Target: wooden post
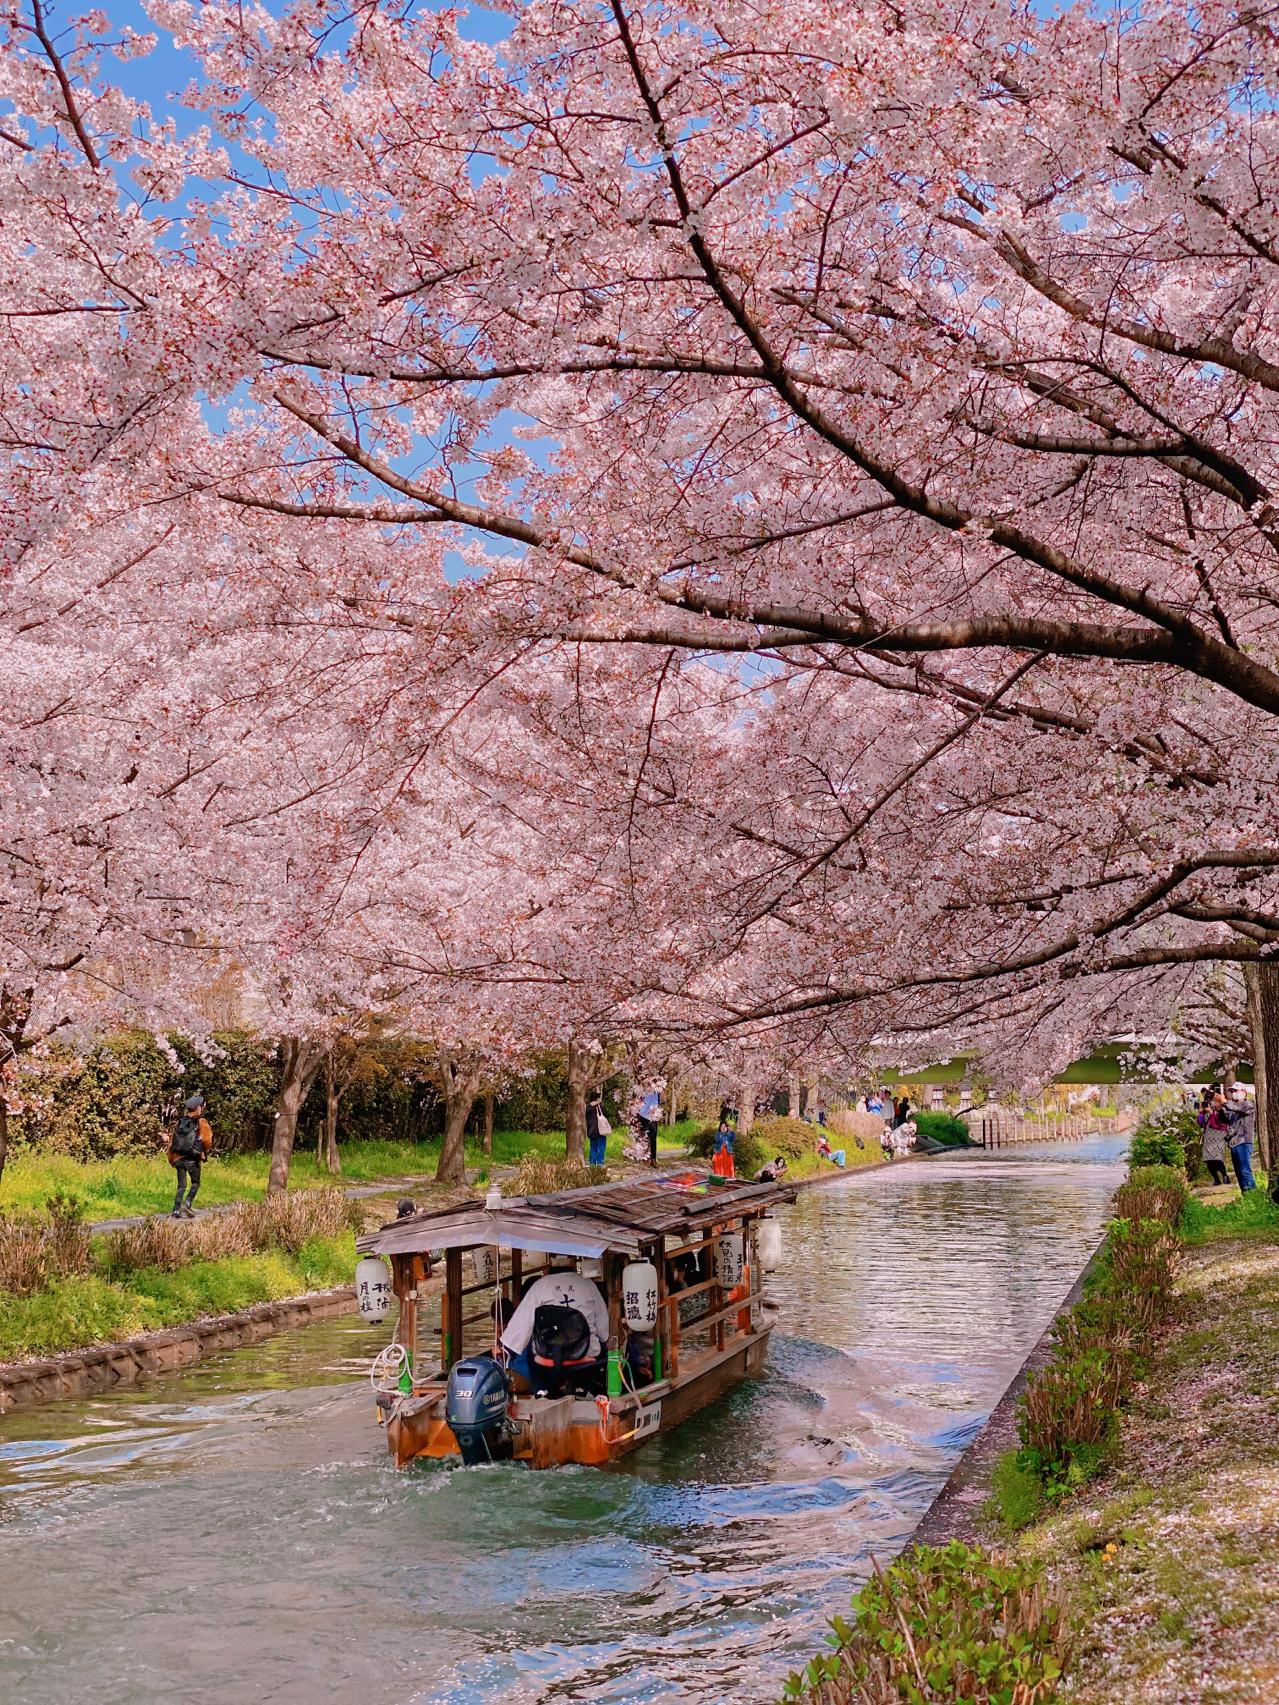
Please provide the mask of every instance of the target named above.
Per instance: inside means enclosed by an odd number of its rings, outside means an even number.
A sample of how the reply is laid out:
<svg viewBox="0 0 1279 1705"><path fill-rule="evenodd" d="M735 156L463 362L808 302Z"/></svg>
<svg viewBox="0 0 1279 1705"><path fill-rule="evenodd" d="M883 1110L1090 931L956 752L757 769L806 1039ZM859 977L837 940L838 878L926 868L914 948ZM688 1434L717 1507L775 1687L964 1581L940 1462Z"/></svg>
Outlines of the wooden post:
<svg viewBox="0 0 1279 1705"><path fill-rule="evenodd" d="M715 1314L722 1310L724 1303L724 1292L717 1280L708 1293L709 1303L708 1313ZM721 1318L711 1329L712 1343L717 1350L722 1350L724 1346L724 1324ZM713 1272L715 1268L712 1232L708 1229L703 1234L703 1242L707 1253L708 1263Z"/></svg>
<svg viewBox="0 0 1279 1705"><path fill-rule="evenodd" d="M666 1349L666 1378L673 1380L678 1377L681 1338L678 1294L671 1296L666 1287L665 1260L661 1270L662 1293L665 1298L664 1328Z"/></svg>
<svg viewBox="0 0 1279 1705"><path fill-rule="evenodd" d="M653 1376L654 1382L663 1378L667 1359L668 1320L666 1307L667 1297L667 1279L664 1238L660 1237L656 1241L652 1257L657 1271L658 1299L658 1317L654 1335Z"/></svg>
<svg viewBox="0 0 1279 1705"><path fill-rule="evenodd" d="M425 1278L423 1257L416 1254L407 1258L405 1276L406 1286L401 1313L401 1329L400 1341L409 1351L413 1384L417 1383L419 1312L419 1288Z"/></svg>
<svg viewBox="0 0 1279 1705"><path fill-rule="evenodd" d="M607 1390L610 1399L622 1396L624 1388L621 1371L621 1323L620 1258L606 1252L603 1265L608 1303Z"/></svg>
<svg viewBox="0 0 1279 1705"><path fill-rule="evenodd" d="M443 1368L446 1373L464 1354L463 1343L462 1253L460 1249L451 1248L446 1251L445 1270L445 1318Z"/></svg>

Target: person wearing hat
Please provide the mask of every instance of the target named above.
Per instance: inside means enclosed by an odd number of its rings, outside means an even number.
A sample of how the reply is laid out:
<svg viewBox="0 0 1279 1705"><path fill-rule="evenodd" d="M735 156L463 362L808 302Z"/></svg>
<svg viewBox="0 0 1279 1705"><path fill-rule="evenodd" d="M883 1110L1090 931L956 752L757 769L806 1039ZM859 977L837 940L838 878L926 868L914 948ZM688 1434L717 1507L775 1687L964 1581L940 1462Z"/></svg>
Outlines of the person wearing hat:
<svg viewBox="0 0 1279 1705"><path fill-rule="evenodd" d="M176 1196L171 1218L194 1218L193 1202L200 1186L202 1162L212 1147L212 1130L204 1114L205 1100L202 1094L197 1093L190 1096L176 1122L168 1147L168 1159L177 1172Z"/></svg>
<svg viewBox="0 0 1279 1705"><path fill-rule="evenodd" d="M1254 1111L1243 1085L1237 1082L1233 1085L1229 1102L1222 1100L1221 1115L1225 1121L1231 1161L1241 1192L1245 1193L1257 1187L1250 1167L1255 1127Z"/></svg>

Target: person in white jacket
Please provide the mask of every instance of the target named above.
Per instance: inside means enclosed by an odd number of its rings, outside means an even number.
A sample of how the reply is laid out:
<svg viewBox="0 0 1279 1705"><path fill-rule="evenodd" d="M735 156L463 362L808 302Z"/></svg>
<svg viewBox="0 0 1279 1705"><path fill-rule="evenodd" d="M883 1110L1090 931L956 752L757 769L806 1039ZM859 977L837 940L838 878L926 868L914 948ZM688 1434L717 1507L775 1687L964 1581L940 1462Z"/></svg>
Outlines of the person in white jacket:
<svg viewBox="0 0 1279 1705"><path fill-rule="evenodd" d="M530 1349L536 1312L539 1307L549 1305L575 1309L585 1320L590 1332L589 1357L599 1358L608 1340L608 1310L600 1291L593 1281L578 1273L570 1266L542 1275L531 1284L502 1333L501 1343L511 1356L510 1368L517 1385L523 1380L532 1389L536 1376L530 1360Z"/></svg>

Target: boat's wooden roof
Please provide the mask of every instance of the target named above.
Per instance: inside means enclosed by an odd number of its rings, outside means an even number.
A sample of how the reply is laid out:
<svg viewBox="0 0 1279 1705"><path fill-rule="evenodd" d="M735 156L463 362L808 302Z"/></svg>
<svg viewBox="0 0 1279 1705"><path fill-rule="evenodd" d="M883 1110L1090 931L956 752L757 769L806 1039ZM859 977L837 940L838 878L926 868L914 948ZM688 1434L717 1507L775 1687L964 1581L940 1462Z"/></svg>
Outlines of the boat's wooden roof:
<svg viewBox="0 0 1279 1705"><path fill-rule="evenodd" d="M478 1199L449 1209L428 1210L397 1220L357 1240L360 1251L387 1255L494 1244L588 1256L610 1251L633 1254L657 1237L683 1237L712 1225L762 1212L775 1203L794 1199L794 1187L785 1183L761 1184L745 1179L724 1182L697 1168L674 1171L550 1194L503 1199L500 1208L489 1209Z"/></svg>

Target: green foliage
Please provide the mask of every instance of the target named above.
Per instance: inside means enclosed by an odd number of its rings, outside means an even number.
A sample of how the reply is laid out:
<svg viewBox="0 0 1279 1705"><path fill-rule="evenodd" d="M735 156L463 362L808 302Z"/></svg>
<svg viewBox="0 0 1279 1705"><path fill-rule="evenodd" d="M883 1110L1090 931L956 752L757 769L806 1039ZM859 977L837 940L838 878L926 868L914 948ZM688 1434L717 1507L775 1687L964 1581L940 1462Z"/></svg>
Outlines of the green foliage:
<svg viewBox="0 0 1279 1705"><path fill-rule="evenodd" d="M972 1146L968 1128L964 1121L949 1113L925 1110L913 1112L912 1116L919 1134L950 1146Z"/></svg>
<svg viewBox="0 0 1279 1705"><path fill-rule="evenodd" d="M794 1173L797 1164L809 1161L816 1156L819 1128L799 1119L783 1115L773 1115L755 1121L747 1134L734 1136L734 1159L737 1176L752 1177L768 1161L778 1156L785 1158ZM690 1153L698 1158L710 1159L718 1124L707 1124L693 1130L685 1140ZM848 1155L850 1164L857 1164L862 1151L856 1151L854 1139L831 1132L829 1136L833 1147L843 1147ZM877 1151L871 1158L881 1158Z"/></svg>
<svg viewBox="0 0 1279 1705"><path fill-rule="evenodd" d="M1019 1450L1013 1449L1002 1454L993 1469L991 1502L993 1515L1007 1531L1016 1532L1034 1522L1043 1511L1045 1499L1044 1487L1039 1475L1024 1463Z"/></svg>
<svg viewBox="0 0 1279 1705"><path fill-rule="evenodd" d="M208 1061L202 1059L187 1038L173 1037L169 1041L186 1068L173 1106L197 1089L206 1096L208 1117L221 1153L270 1145L275 1099L280 1074L275 1044L247 1032L225 1032L214 1035Z"/></svg>
<svg viewBox="0 0 1279 1705"><path fill-rule="evenodd" d="M152 1155L83 1162L58 1155L37 1155L27 1151L12 1157L0 1180L0 1212L36 1212L53 1190L72 1191L83 1202L87 1219L94 1220L155 1212L172 1205L174 1172L158 1149ZM439 1145L373 1138L342 1148L343 1182L371 1182L431 1173L438 1159ZM226 1155L216 1152L204 1166L199 1201L201 1207L259 1199L265 1192L269 1156L260 1150ZM517 1165L527 1153L551 1160L564 1158L564 1131L548 1132L495 1132L492 1165ZM333 1177L318 1167L313 1152L296 1151L290 1171L290 1193L306 1188L331 1186ZM691 1127L686 1124L660 1129L659 1151L671 1144L682 1148ZM628 1132L617 1128L608 1140L609 1159L618 1160ZM468 1165L490 1164L474 1142L467 1149Z"/></svg>
<svg viewBox="0 0 1279 1705"><path fill-rule="evenodd" d="M354 1235L348 1231L339 1237L309 1239L295 1257L278 1250L193 1263L171 1273L152 1268L130 1274L126 1282L107 1279L99 1273L59 1279L30 1296L5 1300L0 1310L0 1361L54 1353L95 1343L117 1341L141 1332L181 1324L200 1318L238 1311L258 1303L298 1295L310 1290L349 1282L355 1263Z"/></svg>
<svg viewBox="0 0 1279 1705"><path fill-rule="evenodd" d="M1130 1166L1126 1185L1142 1189L1169 1189L1177 1191L1183 1198L1188 1195L1186 1176L1183 1169L1178 1166L1154 1164L1150 1165Z"/></svg>
<svg viewBox="0 0 1279 1705"><path fill-rule="evenodd" d="M1131 1169L1160 1165L1178 1168L1193 1178L1202 1172L1202 1139L1194 1114L1188 1109L1178 1106L1160 1108L1148 1114L1135 1129L1130 1145L1128 1158Z"/></svg>
<svg viewBox="0 0 1279 1705"><path fill-rule="evenodd" d="M1268 1195L1264 1187L1260 1187L1219 1206L1212 1206L1193 1196L1185 1202L1179 1223L1180 1232L1188 1244L1199 1245L1225 1238L1274 1237L1279 1231L1279 1206Z"/></svg>
<svg viewBox="0 0 1279 1705"><path fill-rule="evenodd" d="M274 1046L240 1031L213 1036L206 1061L188 1040L176 1036L169 1041L179 1066L148 1032L124 1031L105 1037L83 1057L61 1047L25 1062L17 1088L25 1110L15 1119L15 1141L43 1152L84 1160L153 1153L163 1147L164 1137L183 1100L197 1089L205 1094L219 1146L225 1151L269 1136L272 1105L278 1079Z"/></svg>
<svg viewBox="0 0 1279 1705"><path fill-rule="evenodd" d="M942 1548L914 1547L866 1584L854 1602L852 1624L839 1617L831 1621L831 1654L817 1658L786 1682L783 1699L810 1705L1014 1705L1047 1705L1059 1697L1059 1685L1072 1645L1063 1609L1046 1594L1037 1567L954 1541Z"/></svg>
<svg viewBox="0 0 1279 1705"><path fill-rule="evenodd" d="M1165 1219L1113 1221L1098 1276L1081 1302L1056 1323L1051 1361L1030 1375L1020 1401L1018 1464L1039 1481L1046 1497L1057 1498L1075 1489L1099 1469L1114 1445L1119 1411L1140 1374L1139 1347L1148 1332L1166 1318L1172 1306L1172 1285L1179 1245L1175 1232Z"/></svg>

